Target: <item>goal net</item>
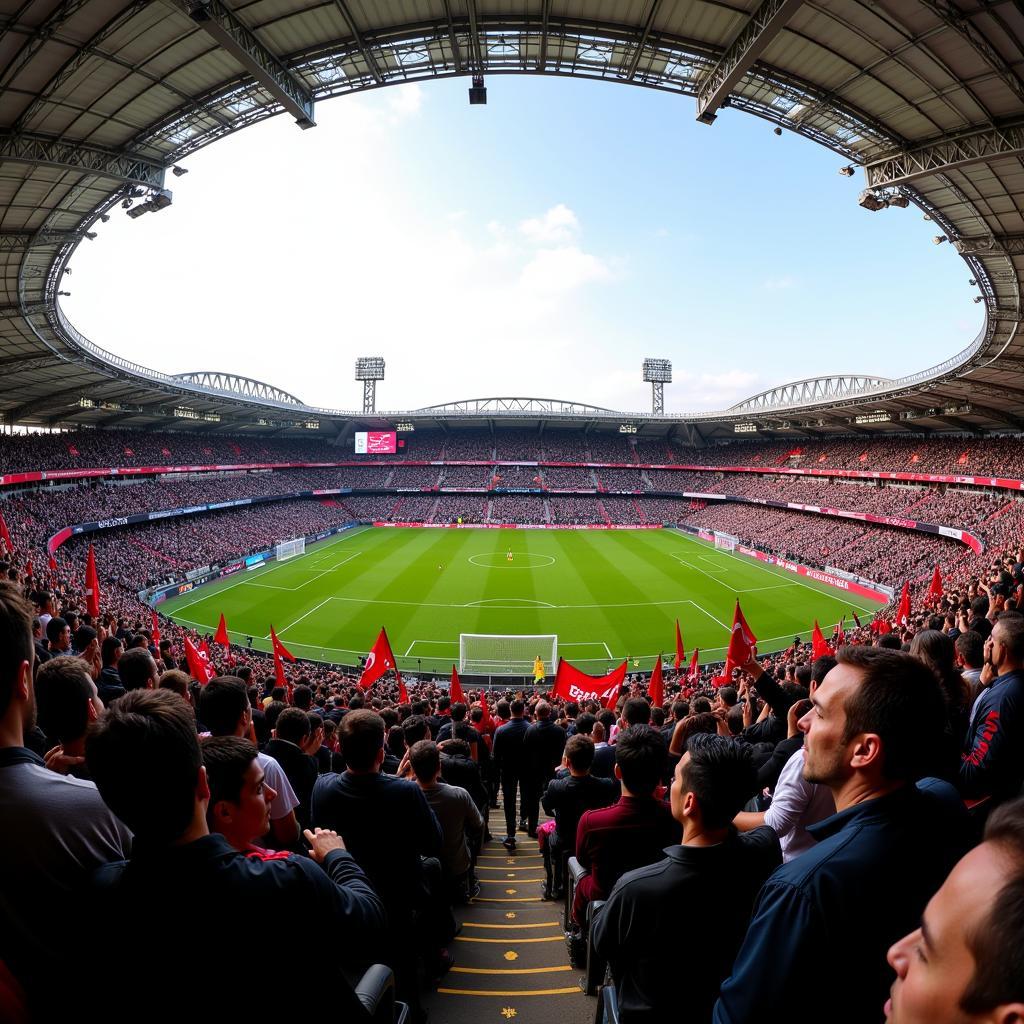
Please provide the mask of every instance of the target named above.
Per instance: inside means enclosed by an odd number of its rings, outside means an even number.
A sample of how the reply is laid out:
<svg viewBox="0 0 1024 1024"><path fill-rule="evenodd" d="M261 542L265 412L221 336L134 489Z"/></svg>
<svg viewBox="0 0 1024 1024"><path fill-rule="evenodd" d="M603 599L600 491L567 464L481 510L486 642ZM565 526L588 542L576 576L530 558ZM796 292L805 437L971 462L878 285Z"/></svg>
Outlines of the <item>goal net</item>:
<svg viewBox="0 0 1024 1024"><path fill-rule="evenodd" d="M738 542L738 537L722 532L714 531L714 544L715 548L721 549L729 551L734 551Z"/></svg>
<svg viewBox="0 0 1024 1024"><path fill-rule="evenodd" d="M276 545L276 556L277 560L282 561L295 556L301 555L305 553L305 538L301 537L286 541L280 542Z"/></svg>
<svg viewBox="0 0 1024 1024"><path fill-rule="evenodd" d="M539 657L543 663L546 677L553 677L557 667L557 635L520 635L460 634L459 671L472 674L533 676L535 660Z"/></svg>

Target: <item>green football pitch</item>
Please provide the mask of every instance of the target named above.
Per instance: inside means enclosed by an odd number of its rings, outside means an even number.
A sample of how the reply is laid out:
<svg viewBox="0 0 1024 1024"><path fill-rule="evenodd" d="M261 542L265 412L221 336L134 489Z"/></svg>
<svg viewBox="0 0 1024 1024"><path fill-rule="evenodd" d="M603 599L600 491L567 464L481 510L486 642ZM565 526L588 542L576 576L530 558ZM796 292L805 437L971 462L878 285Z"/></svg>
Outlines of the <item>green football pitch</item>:
<svg viewBox="0 0 1024 1024"><path fill-rule="evenodd" d="M559 655L594 674L628 656L631 668L650 669L659 652L674 654L674 619L679 618L688 657L697 645L701 664L723 660L737 597L764 654L788 646L797 634L807 639L816 617L827 636L840 617L875 609L871 602L740 555L727 552L671 529L637 531L422 529L356 527L310 547L304 555L233 576L165 602L159 609L177 622L213 633L223 611L233 642L268 650L271 624L292 653L312 660L352 664L369 650L382 626L386 627L401 670L447 672L459 657L459 634L557 634Z"/></svg>

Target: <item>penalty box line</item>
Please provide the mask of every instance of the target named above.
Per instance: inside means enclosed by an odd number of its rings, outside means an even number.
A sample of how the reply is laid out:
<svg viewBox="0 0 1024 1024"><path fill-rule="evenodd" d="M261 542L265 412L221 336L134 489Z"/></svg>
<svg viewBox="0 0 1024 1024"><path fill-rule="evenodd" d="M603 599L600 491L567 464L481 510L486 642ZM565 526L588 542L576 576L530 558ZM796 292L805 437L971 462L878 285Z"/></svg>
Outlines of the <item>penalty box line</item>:
<svg viewBox="0 0 1024 1024"><path fill-rule="evenodd" d="M446 646L459 649L459 641L455 641L424 639L415 639L409 646L403 656L407 658L411 656L413 650L418 644L434 646ZM559 643L559 648L578 647L603 647L609 660L615 658L607 643L603 641L598 642L584 641Z"/></svg>

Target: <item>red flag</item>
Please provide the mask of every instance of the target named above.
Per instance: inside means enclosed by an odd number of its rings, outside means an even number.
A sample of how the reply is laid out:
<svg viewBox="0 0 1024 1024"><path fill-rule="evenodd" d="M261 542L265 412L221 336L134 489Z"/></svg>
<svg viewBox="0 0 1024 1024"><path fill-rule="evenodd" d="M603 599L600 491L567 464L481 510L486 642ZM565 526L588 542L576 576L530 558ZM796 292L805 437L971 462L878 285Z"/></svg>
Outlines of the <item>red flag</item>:
<svg viewBox="0 0 1024 1024"><path fill-rule="evenodd" d="M928 602L941 600L943 594L943 585L939 565L936 564L927 597Z"/></svg>
<svg viewBox="0 0 1024 1024"><path fill-rule="evenodd" d="M33 564L31 560L28 560L26 564L25 573L27 578L31 579L33 575Z"/></svg>
<svg viewBox="0 0 1024 1024"><path fill-rule="evenodd" d="M91 543L88 550L85 584L85 591L87 611L94 619L98 619L100 614L100 590L93 546Z"/></svg>
<svg viewBox="0 0 1024 1024"><path fill-rule="evenodd" d="M481 709L483 714L481 719L480 728L488 732L492 732L494 728L494 724L488 708L485 691L481 688L480 695L480 701Z"/></svg>
<svg viewBox="0 0 1024 1024"><path fill-rule="evenodd" d="M213 664L212 654L205 638L200 641L198 650L201 656L204 658L208 665L212 666Z"/></svg>
<svg viewBox="0 0 1024 1024"><path fill-rule="evenodd" d="M280 687L287 690L289 698L292 688L286 677L284 669L283 662L276 647L273 651L273 657L275 672L275 687Z"/></svg>
<svg viewBox="0 0 1024 1024"><path fill-rule="evenodd" d="M151 611L152 625L152 638L153 644L159 647L160 639L161 639L157 614L155 611Z"/></svg>
<svg viewBox="0 0 1024 1024"><path fill-rule="evenodd" d="M837 632L834 637L834 641L836 648L837 648L846 644L846 640L844 628L845 620L845 616L843 616L838 626Z"/></svg>
<svg viewBox="0 0 1024 1024"><path fill-rule="evenodd" d="M58 571L58 568L55 556L51 553L49 556L49 569L54 573Z"/></svg>
<svg viewBox="0 0 1024 1024"><path fill-rule="evenodd" d="M660 653L654 667L649 684L649 694L652 700L652 707L662 707L664 704L664 691L662 661L662 657Z"/></svg>
<svg viewBox="0 0 1024 1024"><path fill-rule="evenodd" d="M295 662L295 657L283 644L278 638L273 626L271 624L270 635L272 645L272 649L275 655L291 662Z"/></svg>
<svg viewBox="0 0 1024 1024"><path fill-rule="evenodd" d="M832 656L835 652L825 639L820 629L817 619L815 619L812 634L812 659L816 660L820 657L825 656Z"/></svg>
<svg viewBox="0 0 1024 1024"><path fill-rule="evenodd" d="M585 674L560 657L557 669L553 693L565 699L580 702L590 700L597 700L605 707L613 706L618 696L627 671L628 662L624 660L621 665L604 676L596 677Z"/></svg>
<svg viewBox="0 0 1024 1024"><path fill-rule="evenodd" d="M676 643L676 650L674 663L674 667L677 673L685 660L685 651L682 638L681 631L678 618L675 623Z"/></svg>
<svg viewBox="0 0 1024 1024"><path fill-rule="evenodd" d="M740 667L748 662L752 656L757 639L751 630L744 617L738 600L737 600L734 613L734 620L730 637L723 674L714 678L713 682L716 687L731 683L733 669Z"/></svg>
<svg viewBox="0 0 1024 1024"><path fill-rule="evenodd" d="M358 684L361 689L367 690L388 671L393 669L401 682L401 677L387 636L386 629L383 627L379 635L367 657L364 669Z"/></svg>
<svg viewBox="0 0 1024 1024"><path fill-rule="evenodd" d="M398 678L399 698L399 704L410 704L411 702L404 683L399 674Z"/></svg>
<svg viewBox="0 0 1024 1024"><path fill-rule="evenodd" d="M194 646L189 638L185 635L184 640L185 653L190 675L204 687L215 675L214 671L209 662L208 656Z"/></svg>
<svg viewBox="0 0 1024 1024"><path fill-rule="evenodd" d="M230 645L230 641L226 624L225 615L221 613L217 630L214 637L214 642L223 645L227 649Z"/></svg>
<svg viewBox="0 0 1024 1024"><path fill-rule="evenodd" d="M909 581L905 581L902 591L895 619L896 623L901 626L907 626L909 622L909 618L911 611Z"/></svg>
<svg viewBox="0 0 1024 1024"><path fill-rule="evenodd" d="M700 680L699 657L699 648L695 648L693 652L688 672L686 678L688 683L692 685L696 684Z"/></svg>
<svg viewBox="0 0 1024 1024"><path fill-rule="evenodd" d="M456 667L454 664L452 670L450 693L450 698L452 703L458 702L467 703L462 690L461 683Z"/></svg>
<svg viewBox="0 0 1024 1024"><path fill-rule="evenodd" d="M7 525L2 513L0 511L0 541L2 541L4 546L4 551L8 553L13 552L13 545Z"/></svg>
<svg viewBox="0 0 1024 1024"><path fill-rule="evenodd" d="M852 615L856 624L857 628L861 628L861 621L855 611L851 610Z"/></svg>

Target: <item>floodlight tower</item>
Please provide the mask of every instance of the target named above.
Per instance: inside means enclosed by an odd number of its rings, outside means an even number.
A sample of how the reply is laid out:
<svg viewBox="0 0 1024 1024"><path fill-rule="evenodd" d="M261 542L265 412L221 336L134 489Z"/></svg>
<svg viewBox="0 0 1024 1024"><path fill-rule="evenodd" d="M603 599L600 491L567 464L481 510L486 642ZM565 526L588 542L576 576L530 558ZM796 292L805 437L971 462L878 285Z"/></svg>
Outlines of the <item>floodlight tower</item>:
<svg viewBox="0 0 1024 1024"><path fill-rule="evenodd" d="M672 383L672 365L670 360L657 358L645 358L643 362L643 381L652 383L652 413L656 415L664 413L664 383Z"/></svg>
<svg viewBox="0 0 1024 1024"><path fill-rule="evenodd" d="M375 413L375 391L376 381L384 379L385 362L382 357L361 357L356 359L355 368L355 380L363 380L363 413Z"/></svg>

